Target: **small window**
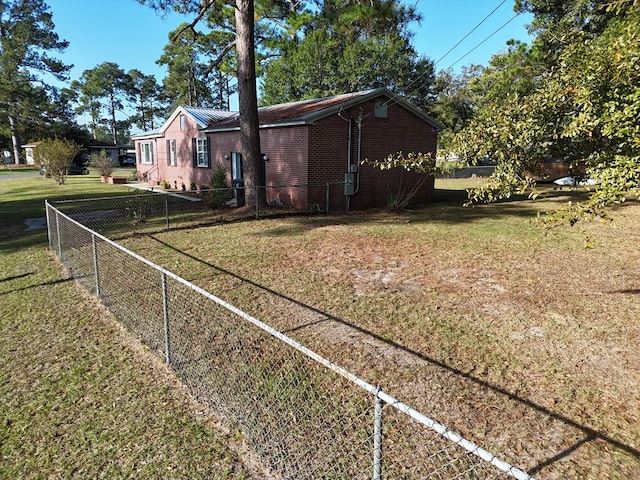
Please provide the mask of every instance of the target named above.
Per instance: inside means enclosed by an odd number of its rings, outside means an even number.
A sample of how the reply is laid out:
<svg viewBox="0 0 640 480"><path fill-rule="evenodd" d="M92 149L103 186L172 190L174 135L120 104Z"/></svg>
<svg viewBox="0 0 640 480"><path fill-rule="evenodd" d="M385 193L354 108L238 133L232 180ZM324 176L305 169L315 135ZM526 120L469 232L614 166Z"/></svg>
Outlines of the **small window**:
<svg viewBox="0 0 640 480"><path fill-rule="evenodd" d="M195 161L197 167L204 167L206 168L210 166L209 159L208 138L195 138L195 153L196 163Z"/></svg>
<svg viewBox="0 0 640 480"><path fill-rule="evenodd" d="M383 98L379 98L381 99L376 99L374 102L374 117L377 118L387 118L387 111L388 101Z"/></svg>
<svg viewBox="0 0 640 480"><path fill-rule="evenodd" d="M145 142L140 144L140 159L141 163L146 164L153 164L153 146L152 142Z"/></svg>
<svg viewBox="0 0 640 480"><path fill-rule="evenodd" d="M177 166L176 139L166 140L167 150L167 165L172 166Z"/></svg>
<svg viewBox="0 0 640 480"><path fill-rule="evenodd" d="M179 118L180 118L180 130L182 131L186 130L186 116L183 114L181 114Z"/></svg>

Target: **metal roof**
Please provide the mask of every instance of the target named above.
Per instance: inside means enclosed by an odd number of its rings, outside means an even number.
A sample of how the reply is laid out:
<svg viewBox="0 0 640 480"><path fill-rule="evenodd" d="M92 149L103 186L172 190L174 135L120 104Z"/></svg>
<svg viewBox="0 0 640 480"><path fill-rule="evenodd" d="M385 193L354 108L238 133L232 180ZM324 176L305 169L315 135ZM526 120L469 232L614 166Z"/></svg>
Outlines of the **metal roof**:
<svg viewBox="0 0 640 480"><path fill-rule="evenodd" d="M203 128L210 124L226 119L237 114L234 112L201 107L183 106L178 107L186 114L192 117L198 124L200 128Z"/></svg>
<svg viewBox="0 0 640 480"><path fill-rule="evenodd" d="M370 90L334 96L263 107L258 109L260 127L308 124L338 112L342 109L379 97L384 97L393 103L397 103L431 125L437 130L441 130L443 126L433 119L425 114L409 102L384 88ZM239 115L235 114L227 119L212 121L204 131L209 132L225 130L231 130L239 128Z"/></svg>

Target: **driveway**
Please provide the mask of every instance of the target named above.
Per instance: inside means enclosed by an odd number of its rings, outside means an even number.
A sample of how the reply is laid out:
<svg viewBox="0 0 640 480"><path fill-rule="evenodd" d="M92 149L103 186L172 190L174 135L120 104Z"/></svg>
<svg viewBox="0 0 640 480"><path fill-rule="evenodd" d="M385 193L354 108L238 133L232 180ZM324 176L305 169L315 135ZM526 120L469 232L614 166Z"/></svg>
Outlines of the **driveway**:
<svg viewBox="0 0 640 480"><path fill-rule="evenodd" d="M10 173L4 174L0 173L0 180L3 180L15 178L25 178L38 177L41 175L37 172L32 172L30 173Z"/></svg>

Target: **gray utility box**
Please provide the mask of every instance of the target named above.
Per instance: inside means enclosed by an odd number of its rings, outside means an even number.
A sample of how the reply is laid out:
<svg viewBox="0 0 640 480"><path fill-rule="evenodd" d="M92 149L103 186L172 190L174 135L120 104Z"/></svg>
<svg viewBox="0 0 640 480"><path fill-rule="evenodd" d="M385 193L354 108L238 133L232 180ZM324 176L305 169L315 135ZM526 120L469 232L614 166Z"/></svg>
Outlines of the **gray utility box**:
<svg viewBox="0 0 640 480"><path fill-rule="evenodd" d="M346 196L350 196L354 194L355 190L355 174L353 173L345 173L344 182L345 182L344 189L344 195Z"/></svg>

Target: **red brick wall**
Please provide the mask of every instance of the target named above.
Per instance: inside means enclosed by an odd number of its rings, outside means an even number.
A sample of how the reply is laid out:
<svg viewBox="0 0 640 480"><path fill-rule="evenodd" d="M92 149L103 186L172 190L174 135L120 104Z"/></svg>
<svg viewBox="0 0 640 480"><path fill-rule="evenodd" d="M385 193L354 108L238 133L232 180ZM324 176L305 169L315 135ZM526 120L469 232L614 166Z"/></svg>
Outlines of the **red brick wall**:
<svg viewBox="0 0 640 480"><path fill-rule="evenodd" d="M360 145L360 160L374 161L383 159L389 155L400 151L407 152L432 152L435 156L437 135L432 126L398 105L389 103L387 118L375 118L373 109L374 105L373 100L342 112L341 117L357 119L361 112L363 116ZM336 114L316 122L310 129L310 138L309 181L313 184L323 184L343 181L348 167L348 134L349 122ZM391 194L395 194L400 187L408 188L424 177L420 175L400 169L382 171L367 165L360 165L359 186L357 193L350 198L350 209L366 208L386 205ZM433 197L433 178L428 178L412 203L421 204L430 202ZM331 188L330 209L345 209L345 199L342 185ZM351 164L358 163L358 130L357 121L352 121ZM311 204L317 203L325 205L324 197L317 194L309 200Z"/></svg>
<svg viewBox="0 0 640 480"><path fill-rule="evenodd" d="M390 103L387 118L374 118L374 100L320 120L309 126L296 126L264 129L260 130L261 150L269 159L265 164L268 201L276 200L299 209L326 208L326 184L330 183L330 209L341 211L347 206L342 183L348 168L348 144L349 122L343 118L352 117L351 146L351 164L358 164L358 126L356 120L362 112L360 160L376 161L396 152L436 152L437 135L432 126L398 105ZM165 137L154 140L154 166L138 164L138 172L151 172L150 179L152 183L165 180L178 189L184 183L187 190L192 182L198 187L209 184L217 164L223 165L228 172L227 179L231 186L231 152L240 152L240 136L238 131L210 133L209 137L211 146L211 168L193 168L191 139L200 135L196 124L188 117L188 130L179 130L179 116L166 128ZM391 195L396 194L400 188L410 188L424 176L402 170L382 171L367 165L359 165L358 192L349 198L349 208L354 209L385 206ZM413 204L425 204L433 199L433 177L424 183ZM178 166L167 166L166 142L169 138L177 141Z"/></svg>
<svg viewBox="0 0 640 480"><path fill-rule="evenodd" d="M308 182L307 171L307 152L308 136L307 127L303 126L287 127L261 129L260 133L261 151L268 159L265 163L265 172L268 201L278 200L285 205L300 209L307 209L306 194L306 186ZM228 173L228 182L231 183L231 152L240 152L240 138L238 130L231 132L219 132L210 134L212 149L212 158L216 161L221 161ZM230 158L224 160L224 154Z"/></svg>

